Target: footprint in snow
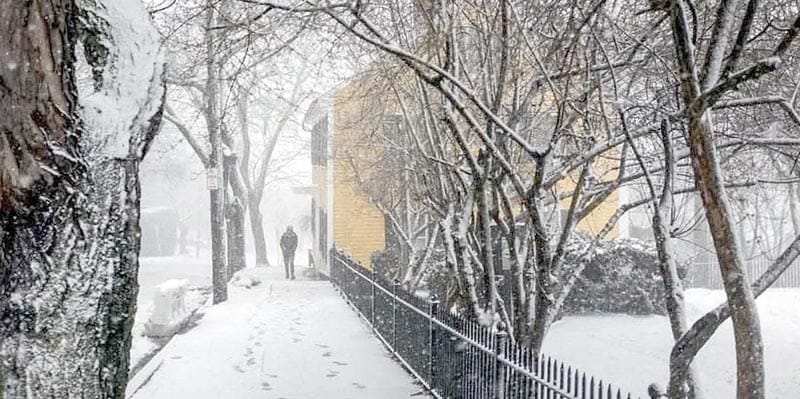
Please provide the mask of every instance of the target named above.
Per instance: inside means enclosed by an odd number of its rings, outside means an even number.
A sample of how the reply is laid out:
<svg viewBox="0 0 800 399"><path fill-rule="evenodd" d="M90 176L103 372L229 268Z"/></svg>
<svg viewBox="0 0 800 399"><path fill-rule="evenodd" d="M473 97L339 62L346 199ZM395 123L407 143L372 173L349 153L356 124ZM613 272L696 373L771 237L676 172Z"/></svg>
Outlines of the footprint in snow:
<svg viewBox="0 0 800 399"><path fill-rule="evenodd" d="M269 383L265 382L264 382L261 384L262 390L267 391L273 390L272 389Z"/></svg>
<svg viewBox="0 0 800 399"><path fill-rule="evenodd" d="M340 366L347 366L348 364L349 363L337 361L333 361L334 364Z"/></svg>
<svg viewBox="0 0 800 399"><path fill-rule="evenodd" d="M356 382L353 382L352 385L356 388L360 390L362 390L366 388L366 386Z"/></svg>
<svg viewBox="0 0 800 399"><path fill-rule="evenodd" d="M332 355L333 354L329 351L327 352L325 352L321 355L324 357L331 357Z"/></svg>
<svg viewBox="0 0 800 399"><path fill-rule="evenodd" d="M233 368L238 372L243 373L246 371L239 365L235 365Z"/></svg>

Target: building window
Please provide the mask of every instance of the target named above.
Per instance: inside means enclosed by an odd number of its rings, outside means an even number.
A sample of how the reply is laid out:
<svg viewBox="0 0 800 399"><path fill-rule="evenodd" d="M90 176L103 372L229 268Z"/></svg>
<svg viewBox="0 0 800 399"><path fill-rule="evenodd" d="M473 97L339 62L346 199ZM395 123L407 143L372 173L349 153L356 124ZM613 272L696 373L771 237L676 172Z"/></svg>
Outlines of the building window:
<svg viewBox="0 0 800 399"><path fill-rule="evenodd" d="M328 118L324 117L312 127L311 148L311 155L312 165L325 166L327 158L328 136Z"/></svg>

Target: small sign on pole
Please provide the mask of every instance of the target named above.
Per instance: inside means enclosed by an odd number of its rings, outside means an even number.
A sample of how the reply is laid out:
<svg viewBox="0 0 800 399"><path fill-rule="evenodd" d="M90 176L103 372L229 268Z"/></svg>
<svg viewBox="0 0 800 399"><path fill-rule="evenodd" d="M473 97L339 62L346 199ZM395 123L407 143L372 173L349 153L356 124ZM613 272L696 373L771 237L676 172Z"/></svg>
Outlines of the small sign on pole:
<svg viewBox="0 0 800 399"><path fill-rule="evenodd" d="M215 167L206 169L207 177L207 186L208 190L218 190L220 187L220 178L219 169Z"/></svg>

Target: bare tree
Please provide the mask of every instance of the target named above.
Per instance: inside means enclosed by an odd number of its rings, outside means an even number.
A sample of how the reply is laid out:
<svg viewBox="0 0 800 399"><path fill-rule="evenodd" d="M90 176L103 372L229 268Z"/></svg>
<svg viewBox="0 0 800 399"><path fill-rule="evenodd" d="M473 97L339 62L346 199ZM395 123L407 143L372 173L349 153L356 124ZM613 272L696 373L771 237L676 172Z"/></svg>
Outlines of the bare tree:
<svg viewBox="0 0 800 399"><path fill-rule="evenodd" d="M273 155L280 138L286 136L289 124L306 94L304 84L310 75L307 67L301 67L286 75L294 75L294 81L288 91L288 97L279 92L275 101L271 102L271 106L265 106L263 113L263 133L258 147L254 146L250 131L249 103L252 96L248 90L244 90L237 105L238 122L241 135L241 162L239 166L242 183L247 192L249 217L256 254L256 264L262 266L269 266L261 206L270 174L278 169L273 161ZM270 112L269 108L275 108L274 112Z"/></svg>
<svg viewBox="0 0 800 399"><path fill-rule="evenodd" d="M263 66L288 47L303 29L302 24L296 25L270 19L265 12L252 12L229 0L209 0L201 2L195 1L173 6L161 19L165 41L175 51L173 56L176 66L172 71L169 82L185 96L174 96L170 101L178 105L182 99L189 99L190 107L199 110L205 122L205 135L194 132L181 120L175 107L168 108L167 119L175 125L189 144L208 172L210 180L218 180L211 190L212 272L214 283L215 303L226 300L226 283L235 272L245 267L245 213L253 201L260 200L263 194L254 192L248 174L244 173L252 159L249 144L241 134L246 127L236 127L237 104L247 100L252 87L243 87L251 83L256 84L261 77ZM258 208L251 208L250 212L259 264L266 264L266 254Z"/></svg>
<svg viewBox="0 0 800 399"><path fill-rule="evenodd" d="M734 180L735 163L743 149L774 152L797 146L795 100L768 76L796 57L788 51L800 28L797 12L777 1L771 3L718 1L696 6L688 1L660 2L647 10L633 10L624 2L520 2L505 0L475 3L447 2L293 3L259 0L240 1L295 13L322 13L373 49L392 56L399 71L394 81L421 82L424 88L402 92L411 109L422 111L408 123L427 122L435 144L411 147L440 167L441 191L428 191L419 201L437 215L463 312L487 324L512 330L512 336L539 351L548 330L592 254L591 247L570 248L573 233L623 185L640 183L661 172L664 176L661 191L650 181L650 198L622 205L594 236L606 237L622 214L635 207L653 203L664 278L668 288L675 345L673 350L670 396L682 399L689 362L729 313L735 326L739 397L763 397L762 345L753 291L745 281L727 190L753 183ZM689 327L681 317L680 289L669 253L668 211L674 194L700 192L729 302ZM492 226L496 226L512 253L512 299L509 304L498 297ZM755 292L764 290L795 256L796 240L757 282ZM763 119L748 124L736 115L746 109L770 117L779 113L793 124L776 132ZM636 156L640 170L627 170L626 159L635 148L646 150ZM670 180L679 175L694 184L674 191ZM673 134L660 134L664 120L672 126ZM575 262L565 261L567 250L579 253ZM426 132L411 134L424 143ZM795 70L783 68L794 83Z"/></svg>
<svg viewBox="0 0 800 399"><path fill-rule="evenodd" d="M759 398L764 396L763 346L757 309L755 305L753 292L746 282L727 195L719 165L719 154L713 139L714 125L711 107L735 87L776 69L800 28L800 17L795 20L794 27L779 40L770 54L738 71L738 64L747 61L743 55L757 11L757 3L750 2L741 20L737 38L733 40L734 24L740 4L736 2L721 2L718 7L717 16L711 24L713 30L703 59L693 51L696 40L689 22L689 4L683 1L676 1L671 8L670 17L677 63L679 67L683 103L687 120L688 142L691 153L691 164L700 192L719 262L734 328L737 358L737 398ZM670 384L670 395L678 397L676 384Z"/></svg>

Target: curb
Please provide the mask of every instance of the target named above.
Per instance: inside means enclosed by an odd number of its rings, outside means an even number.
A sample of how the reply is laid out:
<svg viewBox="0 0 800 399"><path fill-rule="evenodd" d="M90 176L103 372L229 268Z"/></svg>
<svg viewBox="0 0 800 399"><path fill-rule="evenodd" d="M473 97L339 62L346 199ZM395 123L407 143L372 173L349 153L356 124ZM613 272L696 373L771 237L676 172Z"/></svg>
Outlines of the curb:
<svg viewBox="0 0 800 399"><path fill-rule="evenodd" d="M210 297L201 305L191 311L183 325L175 334L171 335L161 347L157 349L153 355L147 360L145 364L138 368L129 378L125 394L125 399L130 399L143 387L149 382L152 377L160 368L164 362L165 350L170 344L175 336L189 332L196 324L196 322L202 318L202 313L197 313L200 309L211 305L212 298Z"/></svg>

